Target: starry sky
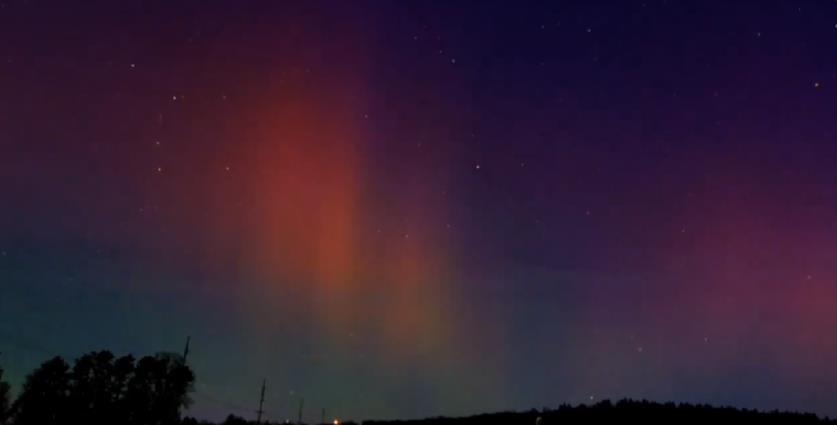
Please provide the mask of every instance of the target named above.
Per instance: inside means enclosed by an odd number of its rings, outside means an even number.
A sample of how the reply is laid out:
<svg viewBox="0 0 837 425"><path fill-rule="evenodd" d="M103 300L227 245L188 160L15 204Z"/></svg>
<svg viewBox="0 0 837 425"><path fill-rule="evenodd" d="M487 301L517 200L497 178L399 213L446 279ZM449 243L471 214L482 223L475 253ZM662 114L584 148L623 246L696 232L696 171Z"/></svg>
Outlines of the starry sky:
<svg viewBox="0 0 837 425"><path fill-rule="evenodd" d="M319 420L321 407L333 418L405 418L527 408L627 397L799 410L837 416L837 123L837 3L830 1L556 1L552 2L380 1L0 1L0 10L0 363L17 389L27 373L52 354L70 358L97 348L138 355L181 350L187 336L193 337L189 361L198 377L190 414L215 420L232 413L253 417L262 378L267 379L266 418L292 418L302 397L307 421Z"/></svg>

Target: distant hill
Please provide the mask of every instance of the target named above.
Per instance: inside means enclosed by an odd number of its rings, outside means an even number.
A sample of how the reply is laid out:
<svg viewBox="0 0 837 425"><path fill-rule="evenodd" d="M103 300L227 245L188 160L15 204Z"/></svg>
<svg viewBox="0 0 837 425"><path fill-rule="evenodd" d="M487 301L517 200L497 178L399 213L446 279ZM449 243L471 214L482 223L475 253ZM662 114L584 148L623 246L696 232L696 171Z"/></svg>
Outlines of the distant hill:
<svg viewBox="0 0 837 425"><path fill-rule="evenodd" d="M573 406L563 405L554 410L490 413L458 418L448 418L444 417L402 421L364 421L363 425L547 425L570 424L597 424L601 423L622 424L787 424L837 424L837 421L819 417L809 413L784 412L774 411L770 412L703 405L661 403L646 401L622 400L614 404L606 400L590 406L586 405Z"/></svg>
<svg viewBox="0 0 837 425"><path fill-rule="evenodd" d="M606 400L593 405L561 406L556 409L532 410L524 412L501 412L454 418L444 417L410 420L367 420L359 423L363 425L552 425L575 424L662 424L668 425L697 424L837 424L837 421L819 417L809 413L783 412L776 411L766 412L728 407L716 407L705 405L662 403L647 401L622 400L616 403ZM221 425L251 425L257 422L231 416ZM183 421L183 425L208 425L208 422L200 422L188 418ZM340 425L358 425L358 422L346 421ZM263 421L262 425L272 425Z"/></svg>

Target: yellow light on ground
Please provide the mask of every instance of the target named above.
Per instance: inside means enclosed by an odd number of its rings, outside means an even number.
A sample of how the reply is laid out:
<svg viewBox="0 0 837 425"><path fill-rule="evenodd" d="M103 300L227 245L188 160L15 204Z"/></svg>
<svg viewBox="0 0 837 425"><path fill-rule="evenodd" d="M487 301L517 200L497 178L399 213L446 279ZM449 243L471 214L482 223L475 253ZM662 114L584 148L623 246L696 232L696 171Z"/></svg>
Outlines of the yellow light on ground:
<svg viewBox="0 0 837 425"><path fill-rule="evenodd" d="M340 425L340 421L337 419L336 418L333 422L333 425Z"/></svg>

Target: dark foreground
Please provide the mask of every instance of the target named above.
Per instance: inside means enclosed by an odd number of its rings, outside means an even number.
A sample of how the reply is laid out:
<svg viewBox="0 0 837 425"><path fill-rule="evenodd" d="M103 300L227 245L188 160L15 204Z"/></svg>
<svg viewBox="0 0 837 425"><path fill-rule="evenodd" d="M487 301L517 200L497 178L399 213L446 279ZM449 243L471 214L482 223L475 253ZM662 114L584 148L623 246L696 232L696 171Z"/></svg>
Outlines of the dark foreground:
<svg viewBox="0 0 837 425"><path fill-rule="evenodd" d="M442 417L417 420L393 421L385 421L369 420L360 422L364 425L537 425L570 424L718 424L834 424L836 421L810 414L789 412L761 412L753 410L697 405L624 400L614 403L604 401L591 406L571 406L565 405L553 410L533 410L525 412L506 412L476 415L467 417L451 418ZM222 425L236 425L255 424L255 422L231 416ZM202 422L186 419L184 423L199 424ZM341 425L354 425L354 422L345 422Z"/></svg>
<svg viewBox="0 0 837 425"><path fill-rule="evenodd" d="M137 359L129 355L117 357L108 351L91 352L76 359L72 365L59 356L49 360L29 374L18 396L12 397L10 386L3 381L3 369L0 367L0 425L207 425L211 423L183 417L182 413L190 404L195 376L187 362L188 347L183 355L162 353ZM697 405L624 400L614 403L606 400L590 406L583 405L575 406L563 405L555 409L532 410L525 412L505 412L457 418L434 418L404 421L363 421L363 425L519 425L588 424L610 423L629 424L813 424L837 422L811 414L787 412L760 412L753 410ZM257 423L230 415L222 425L247 425ZM356 425L347 420L340 425Z"/></svg>

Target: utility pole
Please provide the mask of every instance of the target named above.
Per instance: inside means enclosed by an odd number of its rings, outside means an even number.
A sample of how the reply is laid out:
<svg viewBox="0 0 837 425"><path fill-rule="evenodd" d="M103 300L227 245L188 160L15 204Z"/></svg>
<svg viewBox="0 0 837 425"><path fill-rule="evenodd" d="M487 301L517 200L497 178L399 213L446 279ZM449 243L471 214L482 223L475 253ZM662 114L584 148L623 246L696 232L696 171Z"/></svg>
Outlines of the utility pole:
<svg viewBox="0 0 837 425"><path fill-rule="evenodd" d="M186 343L184 348L183 357L183 361L185 365L190 349L190 343L191 337L187 335Z"/></svg>
<svg viewBox="0 0 837 425"><path fill-rule="evenodd" d="M304 398L301 398L298 413L298 420L297 424L300 425L302 424L302 419L304 404Z"/></svg>
<svg viewBox="0 0 837 425"><path fill-rule="evenodd" d="M261 391L259 405L259 409L256 411L257 415L257 424L261 424L261 421L263 413L264 413L263 408L263 404L265 396L266 382L264 379L261 387Z"/></svg>

